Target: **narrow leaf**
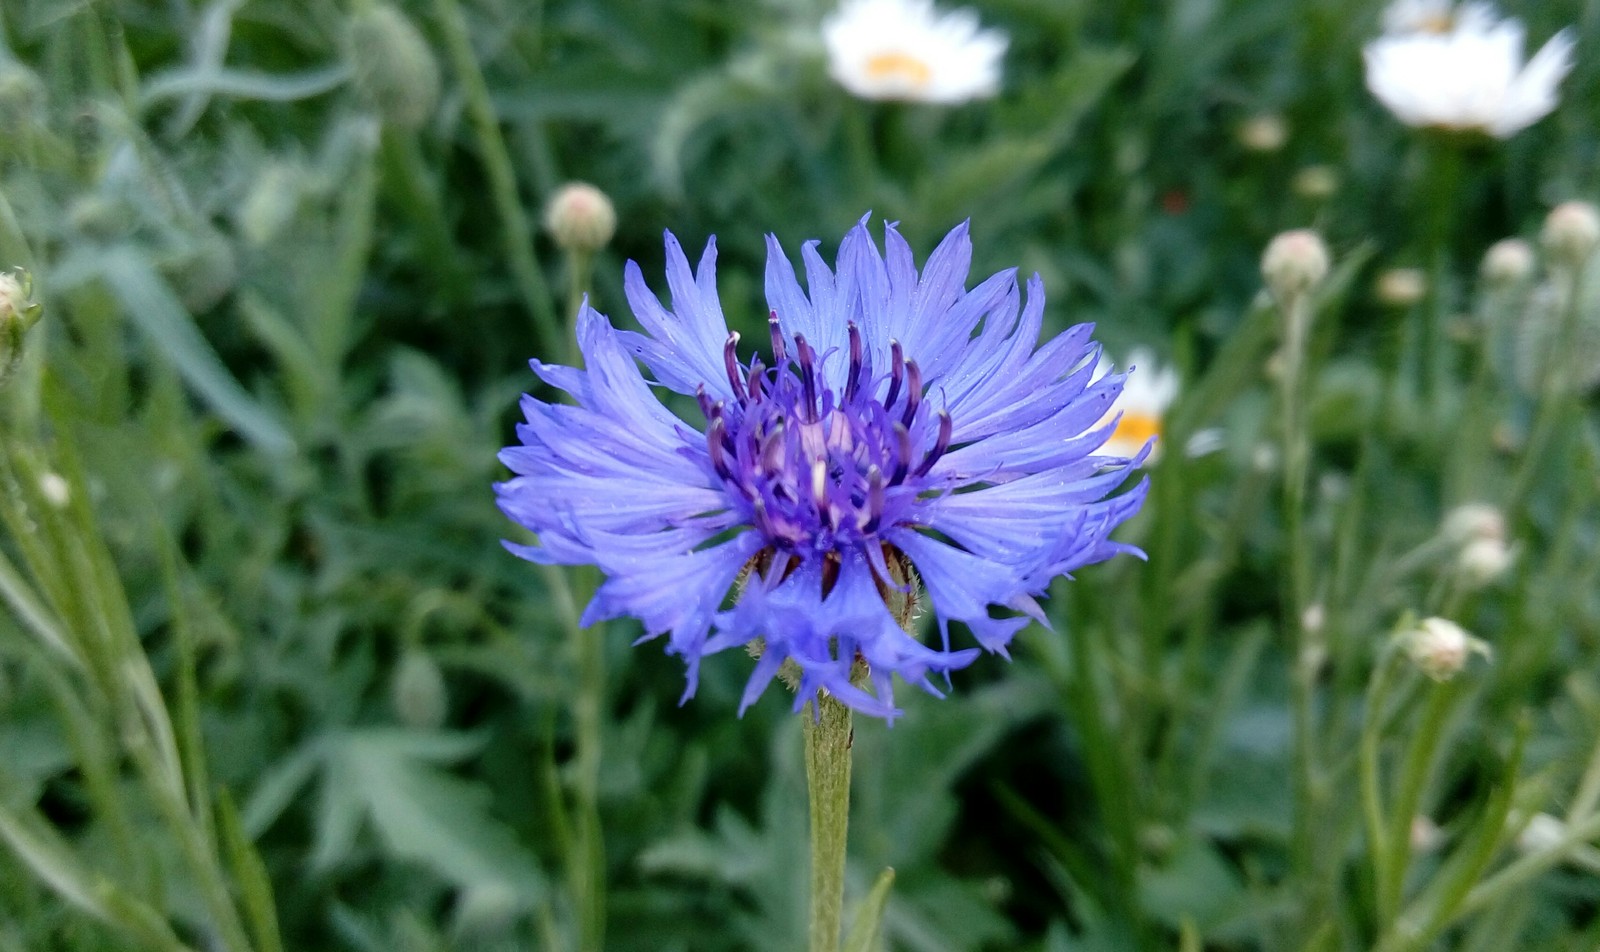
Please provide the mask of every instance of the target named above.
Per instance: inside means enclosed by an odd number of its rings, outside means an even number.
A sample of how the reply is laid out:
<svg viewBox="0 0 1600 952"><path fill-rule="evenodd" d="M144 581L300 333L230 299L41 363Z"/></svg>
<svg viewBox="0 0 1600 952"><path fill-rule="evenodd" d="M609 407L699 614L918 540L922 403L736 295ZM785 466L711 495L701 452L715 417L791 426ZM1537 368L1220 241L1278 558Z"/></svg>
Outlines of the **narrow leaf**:
<svg viewBox="0 0 1600 952"><path fill-rule="evenodd" d="M106 249L97 262L104 280L137 326L154 341L185 379L222 419L262 450L273 453L291 452L295 443L275 416L256 402L234 378L194 324L174 292L143 255L126 245Z"/></svg>
<svg viewBox="0 0 1600 952"><path fill-rule="evenodd" d="M858 908L853 922L844 944L843 952L871 952L878 937L885 907L895 876L893 868L886 867L880 874L871 890Z"/></svg>

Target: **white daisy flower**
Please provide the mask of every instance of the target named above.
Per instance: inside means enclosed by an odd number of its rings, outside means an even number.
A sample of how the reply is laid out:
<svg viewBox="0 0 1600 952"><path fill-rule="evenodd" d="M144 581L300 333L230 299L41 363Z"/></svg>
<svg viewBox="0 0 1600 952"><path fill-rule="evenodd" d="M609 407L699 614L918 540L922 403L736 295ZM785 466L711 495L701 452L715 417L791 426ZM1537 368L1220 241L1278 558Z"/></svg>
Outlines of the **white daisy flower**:
<svg viewBox="0 0 1600 952"><path fill-rule="evenodd" d="M1000 84L1000 62L1008 44L1008 36L997 30L981 29L976 14L968 8L938 15L929 0L845 0L837 12L826 18L821 28L829 59L829 74L852 94L866 99L901 100L951 104L996 95Z"/></svg>
<svg viewBox="0 0 1600 952"><path fill-rule="evenodd" d="M1390 35L1418 32L1439 34L1448 33L1455 29L1458 23L1470 23L1476 25L1492 25L1495 19L1493 8L1487 2L1469 2L1456 9L1452 0L1396 0L1383 12L1383 31Z"/></svg>
<svg viewBox="0 0 1600 952"><path fill-rule="evenodd" d="M1528 63L1523 63L1524 31L1520 20L1498 18L1487 3L1469 3L1457 9L1446 0L1399 0L1385 13L1386 34L1364 48L1368 86L1372 93L1402 121L1412 126L1479 131L1501 138L1509 137L1555 109L1558 85L1572 67L1573 40L1567 30L1557 34Z"/></svg>
<svg viewBox="0 0 1600 952"><path fill-rule="evenodd" d="M1165 413L1179 392L1179 381L1175 368L1159 366L1151 352L1141 347L1132 351L1128 364L1132 371L1127 377L1121 394L1099 423L1104 426L1116 418L1116 428L1101 450L1104 454L1129 457L1135 457L1153 437L1156 441L1149 458L1152 463L1159 454ZM1094 376L1098 378L1112 371L1112 362L1103 356Z"/></svg>

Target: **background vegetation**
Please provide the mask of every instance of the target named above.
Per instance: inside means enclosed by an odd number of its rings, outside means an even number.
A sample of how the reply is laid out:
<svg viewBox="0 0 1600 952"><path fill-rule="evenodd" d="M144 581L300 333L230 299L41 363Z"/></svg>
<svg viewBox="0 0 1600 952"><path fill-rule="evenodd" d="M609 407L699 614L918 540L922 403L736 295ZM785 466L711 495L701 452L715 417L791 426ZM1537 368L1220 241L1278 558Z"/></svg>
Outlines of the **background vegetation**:
<svg viewBox="0 0 1600 952"><path fill-rule="evenodd" d="M919 250L970 215L980 274L1015 265L1044 275L1052 327L1093 320L1114 355L1148 345L1183 376L1147 510L1122 534L1151 555L1096 567L1054 593L1054 631L1031 628L1010 663L987 658L959 675L949 700L911 697L897 726L857 722L851 896L894 866L883 947L896 950L1594 949L1600 942L1600 597L1600 436L1591 389L1600 360L1600 282L1545 268L1527 282L1488 286L1477 262L1495 239L1534 236L1556 201L1600 195L1600 2L1509 3L1537 42L1572 24L1579 58L1554 115L1507 142L1443 141L1400 126L1364 93L1359 46L1377 31L1377 5L1339 0L987 1L982 18L1012 36L1002 96L954 109L857 102L826 79L816 29L824 5L797 2L170 0L8 0L0 11L0 265L28 268L45 311L4 391L0 518L0 950L788 949L804 944L806 824L798 726L779 697L732 716L749 661L729 654L708 662L697 699L679 708L680 667L621 623L574 638L574 583L509 557L491 492L531 357L563 357L569 265L537 226L542 203L568 178L595 182L616 202L620 230L591 267L596 304L622 322L621 262L634 257L659 287L663 227L696 248L714 232L729 319L760 328L762 233L832 245L864 211L898 222ZM1285 586L1286 531L1273 355L1280 319L1260 291L1260 250L1278 230L1311 224L1328 237L1337 266L1315 301L1309 399L1308 593L1321 612L1306 628ZM1439 527L1452 506L1479 500L1502 508L1518 558L1503 578L1469 585ZM1390 640L1406 617L1450 616L1494 650L1446 684L1420 677ZM1421 300L1380 302L1374 278L1397 265L1422 269ZM1194 458L1180 450L1200 430L1216 430L1222 449ZM1260 116L1282 123L1281 144L1240 135Z"/></svg>

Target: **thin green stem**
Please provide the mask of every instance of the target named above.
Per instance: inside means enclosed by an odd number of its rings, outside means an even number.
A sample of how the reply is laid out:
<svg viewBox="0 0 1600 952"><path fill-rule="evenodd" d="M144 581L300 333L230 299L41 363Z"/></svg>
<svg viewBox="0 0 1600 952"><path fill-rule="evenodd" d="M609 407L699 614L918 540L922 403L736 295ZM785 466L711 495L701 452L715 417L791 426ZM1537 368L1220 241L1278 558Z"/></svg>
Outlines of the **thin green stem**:
<svg viewBox="0 0 1600 952"><path fill-rule="evenodd" d="M1392 920L1396 910L1384 904L1391 894L1387 879L1390 871L1389 852L1390 842L1385 833L1384 814L1381 791L1380 744L1384 719L1383 712L1398 659L1397 655L1391 652L1382 659L1374 669L1367 693L1359 751L1359 776L1366 833L1373 868L1375 896L1379 920L1385 925Z"/></svg>
<svg viewBox="0 0 1600 952"><path fill-rule="evenodd" d="M1559 325L1545 354L1543 370L1545 385L1540 397L1533 426L1514 477L1505 508L1509 517L1515 518L1531 490L1538 468L1556 435L1563 430L1569 408L1576 409L1580 404L1576 388L1572 386L1573 352L1580 321L1583 268L1565 269L1562 276L1566 278Z"/></svg>
<svg viewBox="0 0 1600 952"><path fill-rule="evenodd" d="M568 251L566 260L568 281L566 308L566 321L568 325L567 342L569 350L569 363L576 367L582 359L577 341L576 326L578 314L586 295L589 293L594 253L576 248Z"/></svg>
<svg viewBox="0 0 1600 952"><path fill-rule="evenodd" d="M1388 843L1385 852L1388 868L1383 878L1388 893L1380 896L1379 909L1388 913L1390 918L1383 919L1386 925L1399 909L1403 895L1405 876L1410 857L1410 829L1444 731L1444 724L1459 690L1457 683L1432 685L1425 710L1407 754L1400 778L1399 792L1389 819Z"/></svg>
<svg viewBox="0 0 1600 952"><path fill-rule="evenodd" d="M809 939L809 952L837 952L840 947L850 788L852 733L850 709L825 693L803 713L805 760L810 809L811 887Z"/></svg>
<svg viewBox="0 0 1600 952"><path fill-rule="evenodd" d="M1587 817L1583 822L1570 824L1560 839L1545 849L1530 853L1481 881L1470 890L1454 912L1452 919L1467 915L1492 903L1566 859L1568 855L1600 834L1600 813Z"/></svg>
<svg viewBox="0 0 1600 952"><path fill-rule="evenodd" d="M561 329L553 298L534 252L530 225L522 207L512 164L479 62L472 48L464 16L456 0L435 0L435 8L445 37L447 52L461 83L489 182L491 198L501 225L504 248L523 303L533 320L547 354L558 353Z"/></svg>
<svg viewBox="0 0 1600 952"><path fill-rule="evenodd" d="M581 920L581 949L585 952L598 952L602 949L605 927L605 872L603 832L600 821L598 789L603 740L605 669L603 632L602 628L576 632L574 643L578 663L579 687L573 706L576 735L577 778L576 785L576 827L581 859L577 872L581 887L578 892ZM586 595L596 583L592 567L582 570L577 585Z"/></svg>
<svg viewBox="0 0 1600 952"><path fill-rule="evenodd" d="M1286 572L1284 626L1293 649L1292 693L1294 750L1293 788L1294 814L1293 856L1297 869L1311 870L1316 852L1314 818L1317 812L1316 756L1313 717L1316 651L1302 621L1309 586L1304 520L1304 510L1310 447L1301 407L1303 367L1311 313L1310 297L1302 293L1284 302L1285 335L1280 393L1280 412L1283 470L1283 515L1286 537Z"/></svg>

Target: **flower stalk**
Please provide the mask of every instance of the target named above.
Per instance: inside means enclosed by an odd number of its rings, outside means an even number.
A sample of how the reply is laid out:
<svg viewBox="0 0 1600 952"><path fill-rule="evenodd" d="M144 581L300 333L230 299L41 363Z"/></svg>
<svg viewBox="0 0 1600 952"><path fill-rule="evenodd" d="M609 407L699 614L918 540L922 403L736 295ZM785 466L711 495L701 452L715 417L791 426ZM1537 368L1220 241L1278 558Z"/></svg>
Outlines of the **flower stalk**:
<svg viewBox="0 0 1600 952"><path fill-rule="evenodd" d="M809 952L839 952L841 933L853 735L851 710L829 694L824 692L802 715L804 727L805 762L810 810L811 884Z"/></svg>

